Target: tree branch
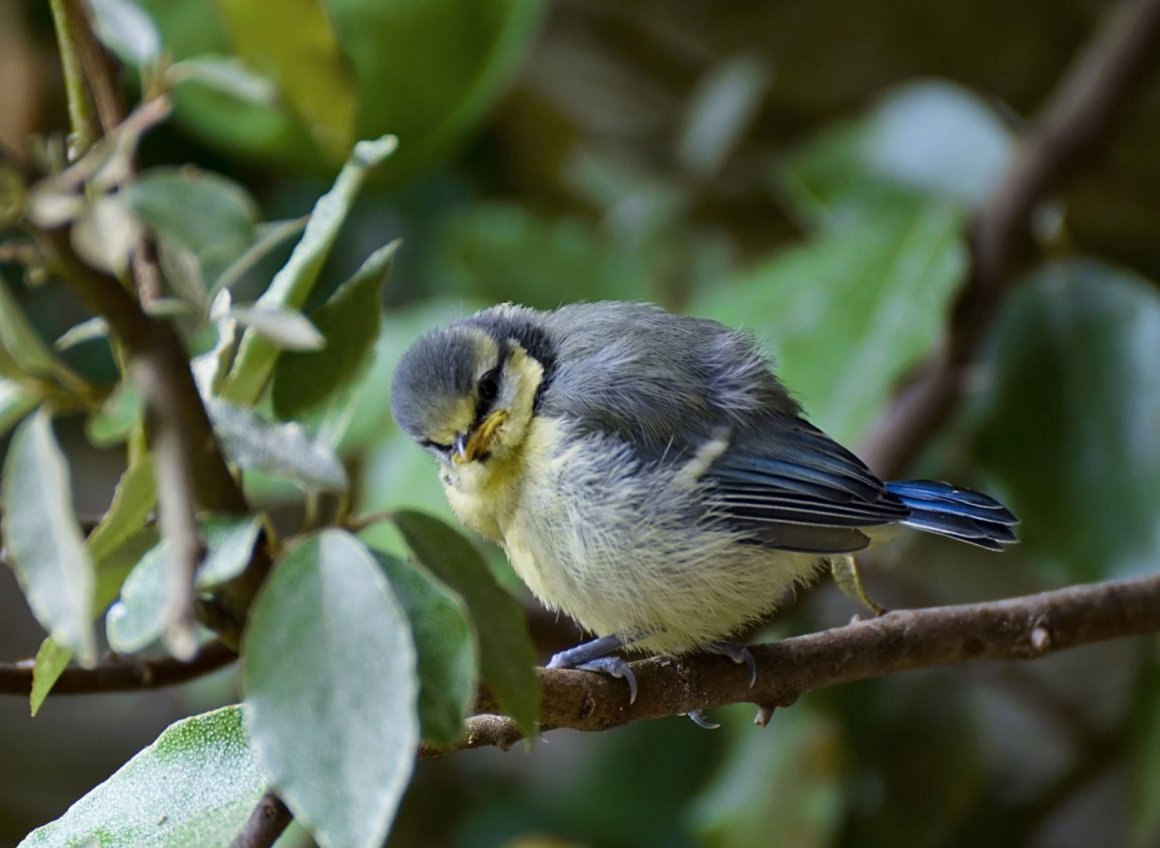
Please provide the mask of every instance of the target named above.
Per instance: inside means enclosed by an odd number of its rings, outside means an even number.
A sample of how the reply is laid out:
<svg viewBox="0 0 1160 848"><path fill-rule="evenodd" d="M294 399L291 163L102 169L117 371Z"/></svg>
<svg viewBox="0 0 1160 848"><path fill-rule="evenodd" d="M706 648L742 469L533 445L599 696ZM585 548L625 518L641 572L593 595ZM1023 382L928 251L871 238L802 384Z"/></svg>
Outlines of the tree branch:
<svg viewBox="0 0 1160 848"><path fill-rule="evenodd" d="M793 704L802 694L824 687L884 676L902 671L975 660L1035 659L1071 647L1117 638L1160 632L1160 576L1079 586L994 602L893 612L880 617L752 648L758 667L757 685L749 689L747 669L714 656L689 656L678 661L654 659L633 663L641 694L631 705L623 681L587 672L539 669L543 695L541 731L563 728L598 731L631 723L743 702L754 703L765 709ZM452 751L485 746L509 747L522 736L509 718L481 714L469 720L465 737L451 749L420 748L419 757L438 756ZM496 709L494 703L480 703L481 713Z"/></svg>
<svg viewBox="0 0 1160 848"><path fill-rule="evenodd" d="M275 792L271 789L263 795L240 832L231 844L231 848L266 848L273 845L292 821L292 814Z"/></svg>
<svg viewBox="0 0 1160 848"><path fill-rule="evenodd" d="M891 478L904 470L952 412L961 397L966 372L1011 282L1008 278L1013 259L1027 245L1030 220L1036 207L1071 174L1090 162L1131 100L1131 95L1160 51L1160 0L1123 0L1114 6L1057 87L1021 141L1020 148L1002 181L972 225L971 269L952 314L944 341L916 381L903 392L874 430L860 455L880 474Z"/></svg>
<svg viewBox="0 0 1160 848"><path fill-rule="evenodd" d="M102 663L91 669L70 666L61 675L53 687L52 696L131 691L161 688L181 684L221 669L236 660L237 654L218 640L203 644L187 663L170 657L155 660L121 659ZM28 696L32 689L34 660L28 660L14 664L0 664L0 694Z"/></svg>

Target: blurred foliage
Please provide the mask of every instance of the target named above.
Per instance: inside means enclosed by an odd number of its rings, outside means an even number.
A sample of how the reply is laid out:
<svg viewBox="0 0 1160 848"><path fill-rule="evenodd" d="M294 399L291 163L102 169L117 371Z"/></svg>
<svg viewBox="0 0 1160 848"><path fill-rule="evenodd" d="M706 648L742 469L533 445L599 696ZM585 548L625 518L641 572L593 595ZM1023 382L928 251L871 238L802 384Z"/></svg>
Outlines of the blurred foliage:
<svg viewBox="0 0 1160 848"><path fill-rule="evenodd" d="M65 702L48 694L70 659L92 660L94 616L103 616L112 648L155 656L164 617L153 473L137 390L119 377L123 354L58 279L14 261L24 236L3 221L0 270L0 434L6 435L4 541L21 583L0 574L0 637L6 660L36 654L35 720L15 698L0 702L0 737L11 743L0 771L0 847L76 806L26 844L55 845L142 814L162 823L155 844L220 845L273 775L308 829L331 844L376 844L399 805L390 845L851 845L1156 845L1160 776L1157 639L1093 647L1024 667L951 669L849 686L813 695L757 731L746 707L723 709L724 730L709 735L678 718L599 735L553 734L527 752L476 751L416 765L405 797L414 741L449 742L481 679L526 724L536 712L532 651L503 563L417 509L451 519L429 460L390 423L388 399L393 364L418 333L500 300L539 306L602 298L647 299L746 328L770 345L782 375L818 424L853 446L937 341L967 267L968 223L1008 164L1024 119L1040 103L1103 7L1083 1L933 5L912 0L804 4L501 0L296 0L271 10L255 0L98 0L99 35L126 63L125 92L172 90L175 116L143 136L128 133L85 158L80 182L48 177L29 200L33 217L73 220L77 252L99 267L124 268L133 234L153 239L167 288L152 308L181 327L218 432L256 512L205 535L220 572L199 584L207 596L263 549L278 561L247 630L243 722L235 678L214 678L174 693ZM1151 81L1106 154L1035 215L1036 257L997 320L963 409L920 460L921 473L998 489L1021 516L1024 545L1001 558L932 541L901 544L870 564L871 593L896 606L967 601L1155 570L1160 547L1160 167L1160 83ZM46 8L27 2L0 6L0 139L15 149L36 132L36 161L52 170L64 162L65 101ZM853 610L824 586L785 612L777 636L842 623ZM321 528L384 509L393 519L347 530ZM101 829L101 844L151 844L136 831ZM286 757L290 739L312 767Z"/></svg>

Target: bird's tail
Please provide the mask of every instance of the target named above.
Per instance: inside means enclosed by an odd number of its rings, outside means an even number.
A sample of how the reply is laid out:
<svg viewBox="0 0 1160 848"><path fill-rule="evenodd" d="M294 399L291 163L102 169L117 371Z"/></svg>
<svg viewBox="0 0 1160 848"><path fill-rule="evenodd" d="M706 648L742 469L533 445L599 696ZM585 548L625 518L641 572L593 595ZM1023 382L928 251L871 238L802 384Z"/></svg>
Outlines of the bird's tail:
<svg viewBox="0 0 1160 848"><path fill-rule="evenodd" d="M998 501L988 496L969 490L956 488L948 483L930 480L907 480L886 483L886 489L911 509L911 515L901 523L915 528L997 551L1018 540L1012 526L1018 524L1018 519Z"/></svg>

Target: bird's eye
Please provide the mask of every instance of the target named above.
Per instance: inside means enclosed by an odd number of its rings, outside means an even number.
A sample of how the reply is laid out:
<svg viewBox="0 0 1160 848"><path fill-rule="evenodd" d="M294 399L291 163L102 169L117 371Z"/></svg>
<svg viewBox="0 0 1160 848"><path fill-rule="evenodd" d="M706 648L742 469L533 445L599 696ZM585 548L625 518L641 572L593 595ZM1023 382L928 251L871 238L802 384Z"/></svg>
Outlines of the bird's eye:
<svg viewBox="0 0 1160 848"><path fill-rule="evenodd" d="M478 386L478 392L480 399L486 402L493 402L497 397L499 392L498 381L498 369L493 369L482 376L479 381Z"/></svg>
<svg viewBox="0 0 1160 848"><path fill-rule="evenodd" d="M439 443L429 439L425 439L420 442L420 446L426 449L431 449L443 453L450 454L453 446L448 444Z"/></svg>

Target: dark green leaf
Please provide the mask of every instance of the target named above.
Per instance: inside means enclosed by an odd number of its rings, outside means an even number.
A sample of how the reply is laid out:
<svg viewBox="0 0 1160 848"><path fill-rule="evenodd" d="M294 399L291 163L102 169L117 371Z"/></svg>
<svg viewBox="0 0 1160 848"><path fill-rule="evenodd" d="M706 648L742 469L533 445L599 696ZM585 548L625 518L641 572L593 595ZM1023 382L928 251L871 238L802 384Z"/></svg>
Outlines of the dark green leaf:
<svg viewBox="0 0 1160 848"><path fill-rule="evenodd" d="M359 142L329 192L317 201L302 237L287 263L279 272L258 301L258 305L302 309L314 285L345 218L369 171L394 150L396 143L394 136L385 136L377 140ZM251 405L257 401L272 375L279 350L252 332L247 332L230 373L220 392L222 399L238 405Z"/></svg>
<svg viewBox="0 0 1160 848"><path fill-rule="evenodd" d="M1154 286L1126 272L1084 259L1050 265L1033 275L1012 295L995 328L989 366L991 386L980 411L978 450L985 467L1006 489L1012 510L1024 520L1020 534L1030 549L1063 566L1077 579L1092 579L1153 569L1160 556L1156 519L1160 512L1160 441L1156 422L1160 422L1160 298Z"/></svg>
<svg viewBox="0 0 1160 848"><path fill-rule="evenodd" d="M534 668L535 656L523 611L516 599L499 587L483 559L468 540L439 520L414 511L399 511L393 515L393 520L418 560L464 599L475 623L480 653L481 675L504 709L517 723L526 735L534 734L539 715L540 691Z"/></svg>
<svg viewBox="0 0 1160 848"><path fill-rule="evenodd" d="M331 296L327 302L309 315L312 322L325 338L325 349L314 353L285 353L279 358L274 377L272 396L275 412L283 419L302 418L334 396L346 394L346 390L366 369L381 327L381 290L398 244L394 242L376 251L363 264L360 269Z"/></svg>
<svg viewBox="0 0 1160 848"><path fill-rule="evenodd" d="M409 620L418 656L419 682L418 708L423 739L435 745L451 745L462 735L465 717L476 696L476 655L475 640L465 607L459 598L440 583L419 564L405 562L380 552L374 552Z"/></svg>
<svg viewBox="0 0 1160 848"><path fill-rule="evenodd" d="M74 805L61 818L33 832L20 844L20 848L75 848L96 844L104 848L200 848L229 845L266 789L266 779L256 763L248 745L240 706L230 706L172 724L159 738Z"/></svg>
<svg viewBox="0 0 1160 848"><path fill-rule="evenodd" d="M92 626L94 581L93 564L73 512L68 465L53 435L50 415L43 410L21 424L12 438L5 463L2 485L4 517L3 522L5 542L19 580L30 605L39 622L58 643L73 650L86 666L96 663L96 644Z"/></svg>
<svg viewBox="0 0 1160 848"><path fill-rule="evenodd" d="M264 0L215 0L238 55L277 85L284 100L330 161L339 162L348 152L354 139L356 111L356 83L353 67L338 43L327 7L319 0L282 0L275 15Z"/></svg>
<svg viewBox="0 0 1160 848"><path fill-rule="evenodd" d="M83 380L63 364L49 349L24 315L19 305L4 283L0 280L0 351L0 357L7 372L13 368L18 369L15 373L4 373L10 377L19 376L19 372L30 375L46 377L54 377L67 386L84 386Z"/></svg>
<svg viewBox="0 0 1160 848"><path fill-rule="evenodd" d="M195 261L202 288L200 293L180 292L186 299L197 293L196 305L205 306L208 290L230 265L245 253L256 237L257 210L253 200L242 187L221 175L192 168L161 167L147 171L128 185L125 191L134 213L159 237L185 251Z"/></svg>
<svg viewBox="0 0 1160 848"><path fill-rule="evenodd" d="M508 300L535 307L555 308L563 301L609 298L626 299L647 299L649 270L639 254L618 245L581 219L548 219L516 204L494 202L470 206L449 216L440 233L437 250L439 277L446 279L455 292L492 303ZM623 180L617 186L623 197Z"/></svg>
<svg viewBox="0 0 1160 848"><path fill-rule="evenodd" d="M383 843L411 773L418 741L416 658L407 618L373 556L357 539L342 531L328 530L297 545L277 563L252 609L246 635L243 669L249 725L254 750L284 801L321 844L330 848L377 848Z"/></svg>
<svg viewBox="0 0 1160 848"><path fill-rule="evenodd" d="M777 843L798 848L821 848L832 845L841 822L843 767L842 737L836 724L806 706L778 712L769 732L755 732L746 710L746 721L727 721L735 716L725 715L729 743L716 775L711 777L688 811L694 827L705 844L720 848L742 848L769 843L771 834L777 834Z"/></svg>
<svg viewBox="0 0 1160 848"><path fill-rule="evenodd" d="M216 433L229 459L243 469L252 469L292 479L309 489L336 491L345 489L348 484L345 470L332 449L324 443L311 438L301 425L294 423L284 424L265 421L252 411L213 401L208 407Z"/></svg>
<svg viewBox="0 0 1160 848"><path fill-rule="evenodd" d="M965 269L965 252L960 233L961 219L957 212L946 206L914 206L821 235L800 247L789 249L731 282L699 296L689 311L754 331L775 353L778 375L802 401L809 418L841 442L852 443L883 408L893 394L895 382L927 352L939 337L947 308Z"/></svg>

